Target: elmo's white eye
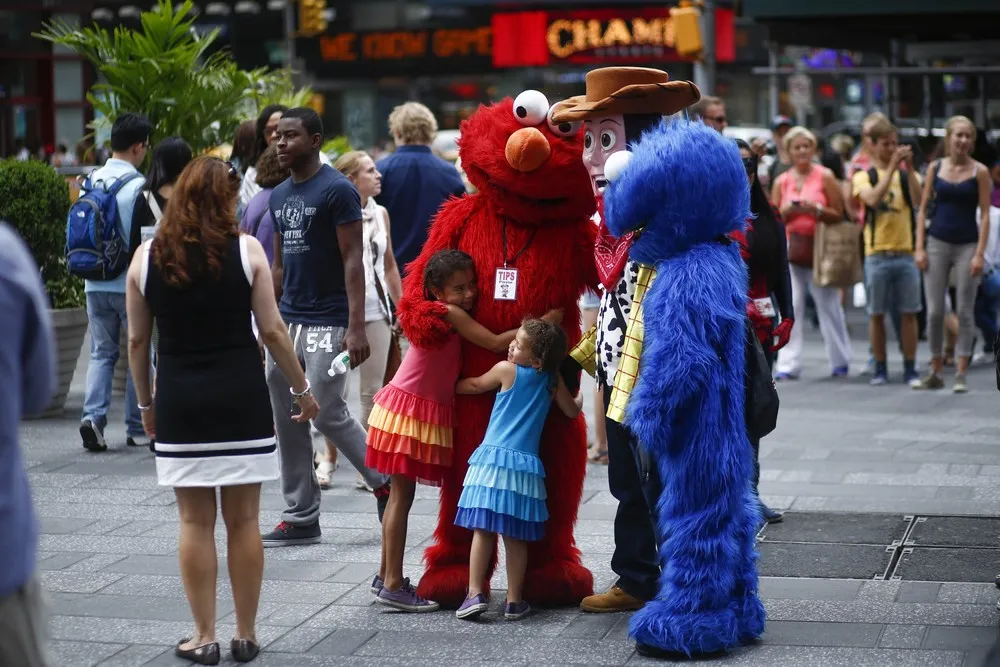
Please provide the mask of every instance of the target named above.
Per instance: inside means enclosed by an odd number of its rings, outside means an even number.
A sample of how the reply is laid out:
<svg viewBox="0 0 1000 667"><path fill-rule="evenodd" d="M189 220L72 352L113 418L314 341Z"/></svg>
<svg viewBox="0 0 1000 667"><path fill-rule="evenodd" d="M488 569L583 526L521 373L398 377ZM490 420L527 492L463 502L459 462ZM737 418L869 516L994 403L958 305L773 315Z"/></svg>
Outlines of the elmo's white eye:
<svg viewBox="0 0 1000 667"><path fill-rule="evenodd" d="M547 119L549 128L556 134L559 136L567 137L575 135L579 130L581 123L579 122L569 122L557 123L551 118L551 109Z"/></svg>
<svg viewBox="0 0 1000 667"><path fill-rule="evenodd" d="M521 93L514 99L513 110L515 117L521 125L528 127L537 125L545 121L549 108L548 102L544 94L536 90L528 90Z"/></svg>
<svg viewBox="0 0 1000 667"><path fill-rule="evenodd" d="M620 176L629 163L632 156L630 152L626 150L613 152L607 159L604 166L604 176L610 182L615 182Z"/></svg>

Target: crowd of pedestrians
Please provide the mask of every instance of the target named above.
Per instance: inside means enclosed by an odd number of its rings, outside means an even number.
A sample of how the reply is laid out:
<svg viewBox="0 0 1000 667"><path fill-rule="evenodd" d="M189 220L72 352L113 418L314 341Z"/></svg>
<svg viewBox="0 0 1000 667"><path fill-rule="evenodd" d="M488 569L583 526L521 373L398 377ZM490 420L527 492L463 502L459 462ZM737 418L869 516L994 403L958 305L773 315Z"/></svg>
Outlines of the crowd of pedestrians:
<svg viewBox="0 0 1000 667"><path fill-rule="evenodd" d="M570 419L580 413L583 398L572 396L556 371L567 350L559 310L497 335L474 322L478 278L471 258L458 250L438 252L425 267L426 299L442 304L454 334L440 350L407 349L395 317L405 267L422 251L432 219L444 201L467 191L457 168L430 151L438 125L428 108L411 101L393 110L388 126L397 150L382 158L354 150L331 162L322 150L324 128L315 110L269 106L237 129L231 161L194 154L181 136L150 146L151 123L138 114L122 113L112 127L109 158L87 178L90 185L114 186L117 215L132 264L120 276L85 282L91 344L80 436L87 451L104 452L120 330L127 328L129 366L125 396L125 445L152 449L159 483L176 489L181 574L194 619L195 633L177 644L176 654L201 664L218 664L221 654L216 635L216 487L226 532L237 627L229 649L238 662L257 656L256 617L263 573L263 548L319 543L321 498L342 453L359 473L358 487L369 490L383 524L381 565L370 589L380 603L406 612L434 611L439 605L420 597L402 572L408 519L417 481L435 484L450 463L453 396L499 390L485 439L471 459L455 523L474 531L467 596L457 616L472 619L487 609L482 584L499 533L504 538L509 584L505 617L519 620L531 610L521 597L530 541L539 539L547 515L538 449L542 422L553 404ZM745 233L735 235L749 271L747 315L777 381L795 381L802 375L803 326L813 309L834 378L848 376L852 361L844 304L853 284L828 283L815 271L825 252L816 242L824 225L853 222L868 314L871 385L889 383L886 316L897 333L905 383L918 390L942 389L944 366L955 363L954 392L963 392L977 334L985 350L992 349L1000 303L998 166L975 160L976 127L960 115L948 121L942 156L921 169L887 117L875 113L865 120L857 153L847 137L829 141L825 151L814 134L781 115L773 122L774 157L765 166L766 141L737 142L747 174L753 216ZM43 408L52 373L44 304L31 262L7 227L0 227L2 303L21 318L16 325L40 333L23 369L20 413ZM40 610L32 539L0 581L0 618L26 623ZM459 381L461 341L509 355L484 375ZM286 506L278 526L261 536L259 525L260 483L279 479ZM34 531L23 473L2 485L16 502L0 505L0 515ZM690 113L721 133L728 127L724 100L705 96ZM360 416L348 409L348 377L355 368L360 376ZM0 646L23 664L46 664L25 645ZM500 476L510 484L502 514L486 480ZM653 590L658 573L651 541L648 571L635 571L636 581ZM928 372L921 378L917 349L924 321L930 350ZM599 427L590 460L607 464L608 434ZM584 319L596 317L595 294L580 300ZM781 521L783 515L761 504L764 521ZM151 167L145 177L138 171L152 148ZM316 453L314 434L326 441Z"/></svg>

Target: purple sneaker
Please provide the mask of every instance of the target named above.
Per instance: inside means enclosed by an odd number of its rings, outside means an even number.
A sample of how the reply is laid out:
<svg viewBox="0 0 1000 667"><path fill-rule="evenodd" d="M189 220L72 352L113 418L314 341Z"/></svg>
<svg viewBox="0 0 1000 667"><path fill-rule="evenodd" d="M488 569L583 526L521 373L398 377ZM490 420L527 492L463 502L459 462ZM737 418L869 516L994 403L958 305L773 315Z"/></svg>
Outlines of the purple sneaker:
<svg viewBox="0 0 1000 667"><path fill-rule="evenodd" d="M849 376L849 366L840 366L833 369L832 368L831 377L837 378L841 378Z"/></svg>
<svg viewBox="0 0 1000 667"><path fill-rule="evenodd" d="M522 600L522 601L514 603L507 602L505 605L504 616L506 620L520 620L532 612L531 607L526 601Z"/></svg>
<svg viewBox="0 0 1000 667"><path fill-rule="evenodd" d="M416 613L439 611L440 607L438 603L426 600L417 595L415 588L406 579L398 591L391 591L383 586L376 599L379 603L401 611Z"/></svg>
<svg viewBox="0 0 1000 667"><path fill-rule="evenodd" d="M457 619L473 619L477 618L488 609L488 603L485 595L481 593L473 597L467 597L456 612Z"/></svg>
<svg viewBox="0 0 1000 667"><path fill-rule="evenodd" d="M381 577L376 574L373 579L371 586L371 592L374 596L378 596L384 586L384 582ZM408 580L404 580L404 582L408 582Z"/></svg>

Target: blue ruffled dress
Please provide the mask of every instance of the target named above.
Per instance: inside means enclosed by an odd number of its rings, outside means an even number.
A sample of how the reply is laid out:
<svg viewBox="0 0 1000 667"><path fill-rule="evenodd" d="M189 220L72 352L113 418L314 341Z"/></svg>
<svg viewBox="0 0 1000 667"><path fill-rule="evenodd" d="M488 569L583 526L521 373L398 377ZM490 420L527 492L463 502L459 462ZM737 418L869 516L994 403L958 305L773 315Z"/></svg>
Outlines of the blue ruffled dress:
<svg viewBox="0 0 1000 667"><path fill-rule="evenodd" d="M542 429L551 405L552 376L529 367L517 366L514 384L507 390L497 394L484 440L471 456L455 521L456 525L470 529L480 529L527 541L539 541L544 536L544 523L548 518L544 480L545 474L538 452Z"/></svg>

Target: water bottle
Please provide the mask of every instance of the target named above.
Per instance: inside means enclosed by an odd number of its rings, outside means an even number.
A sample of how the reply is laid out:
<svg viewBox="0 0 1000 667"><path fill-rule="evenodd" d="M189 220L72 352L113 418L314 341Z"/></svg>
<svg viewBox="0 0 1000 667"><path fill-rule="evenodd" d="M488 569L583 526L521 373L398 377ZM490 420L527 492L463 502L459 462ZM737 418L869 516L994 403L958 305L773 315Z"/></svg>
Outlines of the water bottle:
<svg viewBox="0 0 1000 667"><path fill-rule="evenodd" d="M350 357L348 352L344 351L335 357L328 372L329 376L334 377L349 372L351 369Z"/></svg>

